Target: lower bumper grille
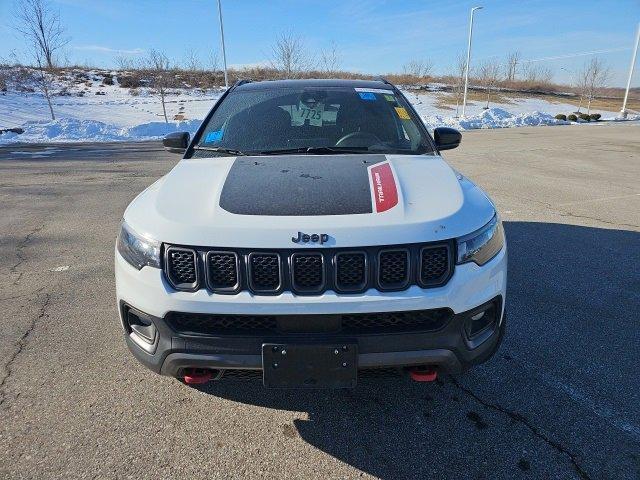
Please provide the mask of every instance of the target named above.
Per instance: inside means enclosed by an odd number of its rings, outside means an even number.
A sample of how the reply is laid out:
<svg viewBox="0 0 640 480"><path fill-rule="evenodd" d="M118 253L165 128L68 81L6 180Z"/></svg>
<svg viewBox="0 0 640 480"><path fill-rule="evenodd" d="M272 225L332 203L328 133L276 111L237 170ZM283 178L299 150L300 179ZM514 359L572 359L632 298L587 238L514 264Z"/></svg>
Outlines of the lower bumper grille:
<svg viewBox="0 0 640 480"><path fill-rule="evenodd" d="M352 333L367 333L372 332L379 333L410 331L428 331L437 330L443 327L453 315L450 309L435 309L433 310L424 310L400 312L390 312L371 314L350 314L342 315L342 327L345 332Z"/></svg>
<svg viewBox="0 0 640 480"><path fill-rule="evenodd" d="M355 314L323 315L232 315L196 314L177 312L170 312L165 318L170 327L182 335L231 335L235 334L250 335L281 334L321 334L325 335L346 334L350 335L434 331L443 328L453 316L453 312L447 308L425 310Z"/></svg>
<svg viewBox="0 0 640 480"><path fill-rule="evenodd" d="M169 313L166 318L167 321L172 328L180 333L210 334L254 333L256 334L267 333L277 330L276 316L228 315L219 315L176 313Z"/></svg>

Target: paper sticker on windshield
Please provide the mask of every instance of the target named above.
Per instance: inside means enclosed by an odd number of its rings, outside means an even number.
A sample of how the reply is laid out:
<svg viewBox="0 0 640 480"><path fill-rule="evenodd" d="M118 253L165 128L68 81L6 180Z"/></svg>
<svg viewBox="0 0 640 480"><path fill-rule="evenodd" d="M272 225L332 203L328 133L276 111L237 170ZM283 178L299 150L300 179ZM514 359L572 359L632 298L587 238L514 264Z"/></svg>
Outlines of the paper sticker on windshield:
<svg viewBox="0 0 640 480"><path fill-rule="evenodd" d="M394 95L390 94L384 94L384 98L388 101L391 102L395 102L396 100Z"/></svg>
<svg viewBox="0 0 640 480"><path fill-rule="evenodd" d="M222 129L220 130L212 131L207 133L205 137L205 143L212 143L220 141L223 137L223 133Z"/></svg>
<svg viewBox="0 0 640 480"><path fill-rule="evenodd" d="M384 94L393 94L393 91L389 89L366 88L355 88L353 89L357 92L368 92Z"/></svg>
<svg viewBox="0 0 640 480"><path fill-rule="evenodd" d="M407 111L404 107L394 107L397 114L400 119L405 120L410 120L410 117Z"/></svg>
<svg viewBox="0 0 640 480"><path fill-rule="evenodd" d="M358 92L361 99L363 100L370 101L374 101L376 100L375 93L371 92Z"/></svg>
<svg viewBox="0 0 640 480"><path fill-rule="evenodd" d="M317 103L311 106L301 102L298 106L292 109L292 126L301 126L308 120L310 125L317 126L322 126L324 111L324 103Z"/></svg>

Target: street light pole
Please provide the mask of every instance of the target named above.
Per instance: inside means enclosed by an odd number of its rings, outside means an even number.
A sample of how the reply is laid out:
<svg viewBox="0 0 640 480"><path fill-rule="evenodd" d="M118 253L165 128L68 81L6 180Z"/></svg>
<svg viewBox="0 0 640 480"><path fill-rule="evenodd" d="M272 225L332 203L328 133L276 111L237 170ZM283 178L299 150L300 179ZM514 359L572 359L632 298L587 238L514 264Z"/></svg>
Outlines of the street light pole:
<svg viewBox="0 0 640 480"><path fill-rule="evenodd" d="M627 115L626 106L630 87L634 70L636 58L637 56L638 46L640 42L640 22L638 26L635 44L631 62L629 74L627 82L625 94L621 111L621 117L626 119Z"/></svg>
<svg viewBox="0 0 640 480"><path fill-rule="evenodd" d="M228 88L228 81L227 64L226 57L225 42L223 24L222 12L221 5L221 0L218 0L218 8L220 28L221 39L223 59L224 71L225 87Z"/></svg>
<svg viewBox="0 0 640 480"><path fill-rule="evenodd" d="M468 82L469 70L471 53L471 49L473 28L473 20L475 11L484 8L481 6L476 6L471 9L470 16L468 43L467 58L465 68L465 79L463 101L461 117L464 118L465 114L466 100L467 100Z"/></svg>

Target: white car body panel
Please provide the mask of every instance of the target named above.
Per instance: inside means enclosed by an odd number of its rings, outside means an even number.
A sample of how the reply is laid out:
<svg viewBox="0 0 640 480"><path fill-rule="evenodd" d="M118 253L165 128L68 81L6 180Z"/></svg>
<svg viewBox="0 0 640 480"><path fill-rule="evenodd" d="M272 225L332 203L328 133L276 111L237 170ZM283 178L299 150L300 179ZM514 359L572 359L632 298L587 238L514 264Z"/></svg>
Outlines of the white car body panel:
<svg viewBox="0 0 640 480"><path fill-rule="evenodd" d="M124 216L125 221L141 235L164 242L181 245L250 248L314 248L317 244L294 245L290 239L300 231L305 232L328 233L329 240L323 247L350 247L399 244L437 241L463 236L484 226L495 214L494 206L483 192L470 181L460 176L439 156L387 155L396 177L398 192L398 204L386 212L348 215L273 216L243 215L233 214L220 207L219 202L223 186L236 157L224 157L185 159L179 162L171 172L141 193L127 209ZM317 161L322 163L324 156L317 156ZM267 156L266 161L276 160Z"/></svg>

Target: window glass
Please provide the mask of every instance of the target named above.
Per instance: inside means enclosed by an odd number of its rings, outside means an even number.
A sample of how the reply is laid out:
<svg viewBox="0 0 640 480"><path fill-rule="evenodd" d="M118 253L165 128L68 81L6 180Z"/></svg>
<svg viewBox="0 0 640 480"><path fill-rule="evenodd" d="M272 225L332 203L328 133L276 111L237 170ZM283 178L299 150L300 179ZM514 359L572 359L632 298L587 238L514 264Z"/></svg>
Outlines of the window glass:
<svg viewBox="0 0 640 480"><path fill-rule="evenodd" d="M250 89L232 91L220 104L210 119L198 143L199 148L215 147L237 150L252 154L267 153L273 150L316 148L342 149L360 152L414 154L432 153L431 144L418 126L403 98L396 96L392 90L341 87Z"/></svg>

